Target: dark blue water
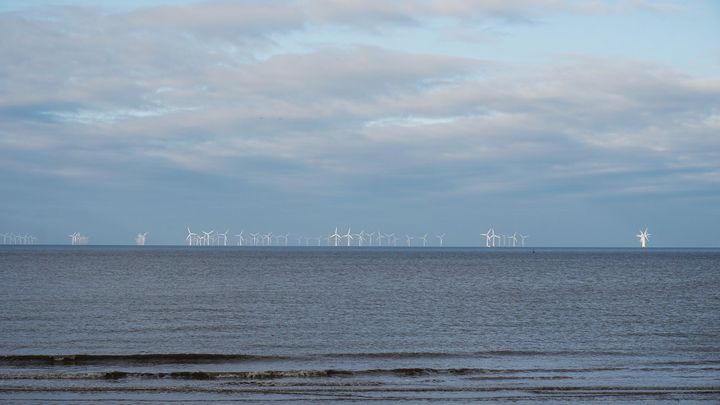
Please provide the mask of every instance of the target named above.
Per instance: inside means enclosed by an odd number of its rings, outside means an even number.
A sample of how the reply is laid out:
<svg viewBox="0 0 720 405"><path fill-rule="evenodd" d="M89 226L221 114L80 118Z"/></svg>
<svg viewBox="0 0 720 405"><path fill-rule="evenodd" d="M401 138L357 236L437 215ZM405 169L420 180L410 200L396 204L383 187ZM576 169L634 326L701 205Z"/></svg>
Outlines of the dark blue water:
<svg viewBox="0 0 720 405"><path fill-rule="evenodd" d="M0 249L0 398L41 402L93 400L313 401L484 400L540 401L671 400L720 401L720 250L594 250L303 248L4 247Z"/></svg>

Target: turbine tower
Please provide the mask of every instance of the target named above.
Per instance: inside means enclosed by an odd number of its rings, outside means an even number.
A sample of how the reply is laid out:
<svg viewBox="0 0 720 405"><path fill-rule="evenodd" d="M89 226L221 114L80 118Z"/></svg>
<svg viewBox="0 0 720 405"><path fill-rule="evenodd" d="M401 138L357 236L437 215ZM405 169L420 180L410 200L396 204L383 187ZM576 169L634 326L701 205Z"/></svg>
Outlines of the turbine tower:
<svg viewBox="0 0 720 405"><path fill-rule="evenodd" d="M443 247L445 234L444 233L440 235L436 235L436 239L437 237L439 240L439 246L442 247Z"/></svg>
<svg viewBox="0 0 720 405"><path fill-rule="evenodd" d="M649 239L650 235L648 231L647 227L640 231L640 233L635 237L638 237L640 241L641 247L641 248L645 248L647 247L647 243Z"/></svg>

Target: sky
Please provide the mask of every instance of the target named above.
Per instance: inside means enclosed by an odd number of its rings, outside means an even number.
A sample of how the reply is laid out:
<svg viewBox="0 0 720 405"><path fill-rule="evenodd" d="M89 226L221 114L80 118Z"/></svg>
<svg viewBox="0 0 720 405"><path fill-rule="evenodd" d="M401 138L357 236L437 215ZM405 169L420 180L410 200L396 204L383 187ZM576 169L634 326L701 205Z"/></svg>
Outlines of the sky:
<svg viewBox="0 0 720 405"><path fill-rule="evenodd" d="M301 236L328 236L334 229L416 235L445 235L447 246L483 246L483 233L492 226L498 234L529 234L528 247L635 247L639 228L649 227L651 247L720 247L720 3L713 1L436 0L378 1L334 0L148 1L5 0L0 9L0 233L34 234L42 244L69 244L68 234L80 232L94 244L132 244L136 233L148 231L147 244L184 244L187 226L197 233L202 230L289 233L291 245Z"/></svg>

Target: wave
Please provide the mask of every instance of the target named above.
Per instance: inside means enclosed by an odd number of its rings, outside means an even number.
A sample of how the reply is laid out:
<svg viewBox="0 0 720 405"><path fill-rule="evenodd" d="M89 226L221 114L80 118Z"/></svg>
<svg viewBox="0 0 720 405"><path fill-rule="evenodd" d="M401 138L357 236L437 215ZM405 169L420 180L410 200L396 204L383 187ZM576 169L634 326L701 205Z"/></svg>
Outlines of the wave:
<svg viewBox="0 0 720 405"><path fill-rule="evenodd" d="M470 352L382 352L360 353L337 353L294 355L215 354L211 353L154 353L132 354L58 354L0 355L0 365L26 366L37 365L90 365L133 364L141 365L172 364L234 363L249 362L292 361L322 359L389 359L456 358L487 358L517 356L523 357L556 356L633 356L633 353L602 351L552 351L498 350L496 351Z"/></svg>
<svg viewBox="0 0 720 405"><path fill-rule="evenodd" d="M229 354L180 353L179 353L155 353L151 354L134 354L100 355L82 354L60 355L10 355L0 356L0 365L13 365L17 366L30 365L96 365L129 364L147 365L160 364L232 363L237 362L289 360L293 357L281 356L272 356Z"/></svg>
<svg viewBox="0 0 720 405"><path fill-rule="evenodd" d="M157 379L192 380L255 380L297 378L307 379L320 378L378 376L415 377L440 375L453 376L467 376L476 379L493 379L510 378L508 374L537 372L546 373L560 373L590 371L607 371L607 368L591 369L524 369L520 370L504 369L469 368L390 368L384 369L349 370L333 369L313 370L275 370L253 371L189 371L167 372L137 372L115 371L77 372L22 372L0 373L0 381L5 380L110 380L133 379L146 380ZM540 378L549 378L553 379L572 378L567 376L540 376ZM515 376L511 378L522 379L527 377ZM538 379L531 375L528 379Z"/></svg>

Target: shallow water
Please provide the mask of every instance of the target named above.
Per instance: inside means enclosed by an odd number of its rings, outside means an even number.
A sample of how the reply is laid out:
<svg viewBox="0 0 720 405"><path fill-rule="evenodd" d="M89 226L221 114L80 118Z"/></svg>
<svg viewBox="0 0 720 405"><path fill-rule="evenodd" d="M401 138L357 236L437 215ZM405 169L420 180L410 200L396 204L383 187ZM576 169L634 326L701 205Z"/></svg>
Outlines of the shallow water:
<svg viewBox="0 0 720 405"><path fill-rule="evenodd" d="M35 401L92 399L257 401L328 400L487 400L540 401L671 400L720 401L720 250L437 249L319 248L52 247L0 247L0 398Z"/></svg>

